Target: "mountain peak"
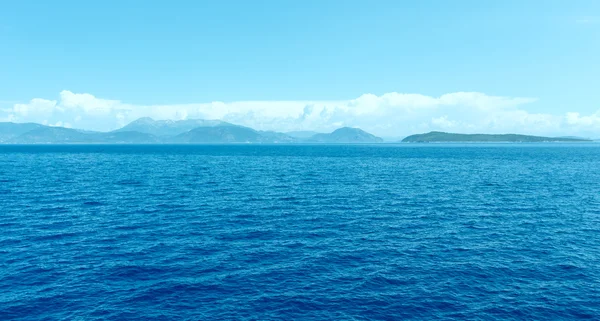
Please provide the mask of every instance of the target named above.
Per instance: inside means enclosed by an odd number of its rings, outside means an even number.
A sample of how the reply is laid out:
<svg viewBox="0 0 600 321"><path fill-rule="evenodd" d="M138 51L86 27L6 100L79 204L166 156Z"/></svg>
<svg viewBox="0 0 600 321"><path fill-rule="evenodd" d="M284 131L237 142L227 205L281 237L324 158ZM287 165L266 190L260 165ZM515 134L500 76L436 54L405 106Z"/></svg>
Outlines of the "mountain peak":
<svg viewBox="0 0 600 321"><path fill-rule="evenodd" d="M140 118L139 118L130 123L131 124L137 123L138 124L142 124L153 123L156 121L150 117L142 117Z"/></svg>
<svg viewBox="0 0 600 321"><path fill-rule="evenodd" d="M359 128L349 127L342 127L333 131L332 134L341 133L368 133Z"/></svg>
<svg viewBox="0 0 600 321"><path fill-rule="evenodd" d="M383 142L382 138L375 136L358 128L347 127L343 127L335 130L329 134L317 134L312 136L310 140L314 142L333 143L378 143Z"/></svg>

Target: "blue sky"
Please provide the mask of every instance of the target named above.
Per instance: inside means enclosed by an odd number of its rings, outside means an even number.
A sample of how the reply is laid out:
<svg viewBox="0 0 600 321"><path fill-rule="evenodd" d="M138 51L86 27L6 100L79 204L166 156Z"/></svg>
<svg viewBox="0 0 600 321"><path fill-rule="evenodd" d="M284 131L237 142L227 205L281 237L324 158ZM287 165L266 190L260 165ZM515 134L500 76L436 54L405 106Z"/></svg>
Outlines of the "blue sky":
<svg viewBox="0 0 600 321"><path fill-rule="evenodd" d="M600 1L527 0L479 1L456 0L388 1L126 1L22 1L0 2L0 120L35 121L104 130L112 129L138 116L164 118L218 117L265 129L304 129L327 130L339 125L361 126L383 135L404 135L411 131L435 129L459 131L515 131L554 134L600 134L600 91L598 87L600 62ZM441 97L458 93L472 94L450 102ZM529 119L511 127L510 118L519 116ZM414 103L414 97L438 101ZM305 121L310 110L319 115L312 115L311 122ZM393 119L394 123L383 124L378 119Z"/></svg>

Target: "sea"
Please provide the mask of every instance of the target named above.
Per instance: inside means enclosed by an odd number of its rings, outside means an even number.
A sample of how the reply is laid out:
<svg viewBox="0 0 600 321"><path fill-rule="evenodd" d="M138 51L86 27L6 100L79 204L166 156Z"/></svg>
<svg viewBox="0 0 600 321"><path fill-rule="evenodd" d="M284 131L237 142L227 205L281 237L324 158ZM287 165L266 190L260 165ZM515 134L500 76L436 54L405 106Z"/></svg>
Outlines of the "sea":
<svg viewBox="0 0 600 321"><path fill-rule="evenodd" d="M0 145L0 320L551 320L600 319L600 143L513 144L241 145Z"/></svg>

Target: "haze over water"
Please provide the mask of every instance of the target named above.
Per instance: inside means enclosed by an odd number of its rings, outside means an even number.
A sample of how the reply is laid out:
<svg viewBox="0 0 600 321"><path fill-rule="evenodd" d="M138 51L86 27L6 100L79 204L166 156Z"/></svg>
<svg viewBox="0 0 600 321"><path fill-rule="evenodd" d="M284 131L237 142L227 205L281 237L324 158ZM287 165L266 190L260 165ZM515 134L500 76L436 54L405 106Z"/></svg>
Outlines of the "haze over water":
<svg viewBox="0 0 600 321"><path fill-rule="evenodd" d="M36 320L71 319L101 320L108 319L284 320L449 319L536 319L553 320L592 319L600 315L600 171L600 146L596 144L417 144L413 145L293 145L202 145L156 146L114 145L0 146L0 317L8 319Z"/></svg>

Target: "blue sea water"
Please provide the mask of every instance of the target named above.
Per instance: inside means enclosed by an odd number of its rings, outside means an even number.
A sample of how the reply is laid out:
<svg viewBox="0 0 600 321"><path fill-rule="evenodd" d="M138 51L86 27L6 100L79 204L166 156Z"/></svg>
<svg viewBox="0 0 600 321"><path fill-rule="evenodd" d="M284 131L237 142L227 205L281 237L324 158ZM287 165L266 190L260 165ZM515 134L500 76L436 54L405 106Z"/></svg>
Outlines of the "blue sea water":
<svg viewBox="0 0 600 321"><path fill-rule="evenodd" d="M402 319L529 320L599 319L600 313L600 144L409 144L366 146L255 145L59 146L0 146L0 320L398 320Z"/></svg>

